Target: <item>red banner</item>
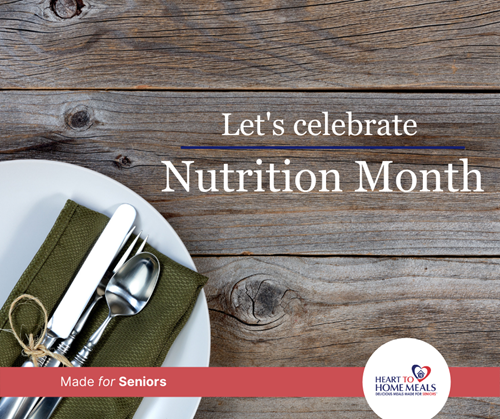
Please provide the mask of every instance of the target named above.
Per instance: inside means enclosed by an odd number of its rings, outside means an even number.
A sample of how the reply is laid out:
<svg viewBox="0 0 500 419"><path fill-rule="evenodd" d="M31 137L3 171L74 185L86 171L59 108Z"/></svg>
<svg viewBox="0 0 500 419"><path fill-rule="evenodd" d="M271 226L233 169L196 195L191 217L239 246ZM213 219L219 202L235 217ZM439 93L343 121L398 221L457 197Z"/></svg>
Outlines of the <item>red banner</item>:
<svg viewBox="0 0 500 419"><path fill-rule="evenodd" d="M308 367L300 368L277 367L273 368L258 367L240 368L101 368L83 367L85 368L0 368L0 397L10 396L67 397L363 397L362 382L363 368ZM450 368L452 380L450 397L500 397L500 368Z"/></svg>

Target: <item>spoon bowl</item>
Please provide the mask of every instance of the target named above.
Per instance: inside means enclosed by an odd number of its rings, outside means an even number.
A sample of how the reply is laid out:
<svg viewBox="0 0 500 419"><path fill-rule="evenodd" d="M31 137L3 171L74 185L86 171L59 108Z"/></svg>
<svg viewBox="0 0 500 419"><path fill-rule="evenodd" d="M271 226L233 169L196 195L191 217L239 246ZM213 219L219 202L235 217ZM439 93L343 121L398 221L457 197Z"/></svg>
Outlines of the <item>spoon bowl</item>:
<svg viewBox="0 0 500 419"><path fill-rule="evenodd" d="M149 300L156 286L159 275L160 268L158 259L153 254L144 252L133 257L110 279L105 291L105 297L112 317L121 316L129 316L137 314L142 310Z"/></svg>

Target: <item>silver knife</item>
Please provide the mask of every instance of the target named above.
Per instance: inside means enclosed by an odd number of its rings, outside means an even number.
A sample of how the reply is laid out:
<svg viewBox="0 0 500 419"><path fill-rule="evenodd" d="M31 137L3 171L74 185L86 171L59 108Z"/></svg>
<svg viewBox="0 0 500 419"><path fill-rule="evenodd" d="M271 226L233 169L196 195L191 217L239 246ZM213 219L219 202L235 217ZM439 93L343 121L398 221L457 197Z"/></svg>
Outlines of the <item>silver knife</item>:
<svg viewBox="0 0 500 419"><path fill-rule="evenodd" d="M48 323L47 333L43 343L49 350L58 338L66 339L73 329L103 276L117 253L134 222L136 215L136 211L134 207L128 204L121 204L109 221L69 287ZM27 398L4 397L0 401L0 419L13 419L25 414L26 408L23 404ZM30 360L22 365L28 367L33 365Z"/></svg>

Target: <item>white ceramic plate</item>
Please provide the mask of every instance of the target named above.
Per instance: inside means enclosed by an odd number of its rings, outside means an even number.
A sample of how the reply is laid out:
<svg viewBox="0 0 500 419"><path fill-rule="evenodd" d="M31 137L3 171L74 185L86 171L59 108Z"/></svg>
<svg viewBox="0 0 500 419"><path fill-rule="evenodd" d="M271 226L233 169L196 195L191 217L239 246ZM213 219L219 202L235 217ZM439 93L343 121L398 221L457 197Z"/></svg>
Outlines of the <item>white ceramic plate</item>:
<svg viewBox="0 0 500 419"><path fill-rule="evenodd" d="M148 242L159 251L181 264L194 270L195 266L185 246L167 221L146 201L134 192L117 182L101 174L75 165L43 160L16 160L0 163L0 229L2 236L0 243L0 267L1 271L0 306L4 303L12 289L46 237L67 199L71 199L80 204L110 216L120 203L130 203L137 209L138 215L136 222L139 231L143 230L149 234ZM190 318L172 346L162 366L196 366L205 367L209 365L210 347L210 328L207 301L202 290ZM162 419L193 419L201 398L145 398L133 418Z"/></svg>

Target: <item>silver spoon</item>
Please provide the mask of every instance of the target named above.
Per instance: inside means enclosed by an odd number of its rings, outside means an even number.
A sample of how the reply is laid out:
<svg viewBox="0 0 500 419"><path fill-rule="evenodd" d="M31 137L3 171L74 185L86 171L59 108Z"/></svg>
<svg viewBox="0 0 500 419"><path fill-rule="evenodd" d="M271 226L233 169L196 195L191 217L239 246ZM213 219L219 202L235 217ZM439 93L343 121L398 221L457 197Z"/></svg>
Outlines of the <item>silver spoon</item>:
<svg viewBox="0 0 500 419"><path fill-rule="evenodd" d="M144 252L134 256L122 266L110 280L104 293L109 309L109 313L107 318L90 338L84 347L76 356L72 363L76 367L83 366L92 350L94 349L111 319L118 316L129 316L137 314L143 309L149 300L156 286L160 270L159 260L151 253ZM29 419L49 419L63 397L46 397L39 402L29 416Z"/></svg>
<svg viewBox="0 0 500 419"><path fill-rule="evenodd" d="M104 294L109 308L109 312L108 316L98 329L95 331L86 344L75 357L71 364L76 367L80 367L84 365L88 358L91 352L96 346L110 321L115 317L122 316L130 316L138 314L146 305L150 298L155 288L159 276L160 266L158 259L151 253L144 252L133 257L122 266L118 271L110 280L107 286Z"/></svg>

